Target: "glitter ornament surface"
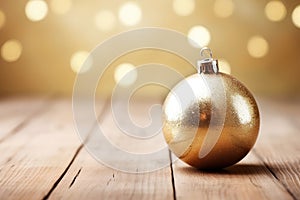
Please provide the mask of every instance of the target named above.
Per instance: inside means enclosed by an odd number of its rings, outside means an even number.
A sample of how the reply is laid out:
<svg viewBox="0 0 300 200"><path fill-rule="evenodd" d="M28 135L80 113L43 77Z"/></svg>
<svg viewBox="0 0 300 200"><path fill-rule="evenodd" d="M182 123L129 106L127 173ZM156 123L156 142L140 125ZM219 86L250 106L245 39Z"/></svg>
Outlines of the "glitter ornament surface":
<svg viewBox="0 0 300 200"><path fill-rule="evenodd" d="M227 167L236 163L246 156L253 146L258 136L260 120L258 106L253 96L250 92L241 82L229 75L218 72L218 62L210 58L201 61L199 65L199 73L189 76L174 87L165 100L163 108L163 131L165 139L171 150L179 159L196 168L203 169L215 169Z"/></svg>

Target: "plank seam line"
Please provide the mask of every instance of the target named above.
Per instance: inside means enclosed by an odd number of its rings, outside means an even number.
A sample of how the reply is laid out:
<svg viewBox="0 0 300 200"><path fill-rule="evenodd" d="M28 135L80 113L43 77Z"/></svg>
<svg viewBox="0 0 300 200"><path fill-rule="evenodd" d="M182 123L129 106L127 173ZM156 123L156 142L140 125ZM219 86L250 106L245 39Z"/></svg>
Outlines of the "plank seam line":
<svg viewBox="0 0 300 200"><path fill-rule="evenodd" d="M18 133L23 128L35 117L41 114L53 104L53 102L51 100L57 95L53 95L51 96L46 98L45 103L44 103L40 106L34 111L28 115L25 119L16 126L3 137L0 139L0 143L1 143L10 137Z"/></svg>
<svg viewBox="0 0 300 200"><path fill-rule="evenodd" d="M66 168L60 176L55 182L51 188L48 192L42 199L42 200L46 200L49 199L49 198L53 192L57 187L68 171L75 160L77 156L83 147L85 142L87 142L89 138L89 137L94 129L98 122L99 121L101 121L106 112L108 103L108 100L105 100L104 106L102 111L99 115L98 117L98 121L96 121L95 122L92 127L88 134L88 135L84 140L82 144L78 147L73 157L70 162Z"/></svg>
<svg viewBox="0 0 300 200"><path fill-rule="evenodd" d="M176 198L176 193L175 182L174 173L172 159L172 155L170 149L169 152L170 165L171 175L172 188L173 192L173 200L176 200L177 196Z"/></svg>
<svg viewBox="0 0 300 200"><path fill-rule="evenodd" d="M48 199L57 186L63 178L68 171L71 166L73 163L75 159L81 150L83 146L83 145L82 143L76 151L73 157L70 162L66 168L60 176L55 182L49 191L42 199L44 200Z"/></svg>
<svg viewBox="0 0 300 200"><path fill-rule="evenodd" d="M257 157L262 161L264 165L267 169L277 181L278 183L279 181L279 184L283 186L283 187L291 197L295 200L297 200L296 196L292 193L292 191L288 188L286 184L279 179L276 174L270 167L263 159L256 151L254 148L253 150L252 150Z"/></svg>
<svg viewBox="0 0 300 200"><path fill-rule="evenodd" d="M71 188L73 184L74 184L82 169L82 167L81 167L71 182L69 186L69 188Z"/></svg>

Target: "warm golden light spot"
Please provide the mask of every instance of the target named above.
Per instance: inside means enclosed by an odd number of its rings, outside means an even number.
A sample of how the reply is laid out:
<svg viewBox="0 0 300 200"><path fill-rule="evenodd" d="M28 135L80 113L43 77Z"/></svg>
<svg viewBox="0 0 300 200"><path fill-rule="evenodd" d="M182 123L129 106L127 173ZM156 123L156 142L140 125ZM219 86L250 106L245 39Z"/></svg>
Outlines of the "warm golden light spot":
<svg viewBox="0 0 300 200"><path fill-rule="evenodd" d="M293 10L292 15L292 20L295 26L299 28L300 28L300 5L299 5Z"/></svg>
<svg viewBox="0 0 300 200"><path fill-rule="evenodd" d="M207 28L206 28L202 26L195 26L191 28L188 33L188 37L189 43L193 46L197 48L201 48L208 45L211 39L210 33Z"/></svg>
<svg viewBox="0 0 300 200"><path fill-rule="evenodd" d="M4 26L6 19L4 12L0 10L0 29Z"/></svg>
<svg viewBox="0 0 300 200"><path fill-rule="evenodd" d="M234 8L234 4L232 0L216 0L214 4L214 11L215 15L221 18L225 18L231 16L233 14Z"/></svg>
<svg viewBox="0 0 300 200"><path fill-rule="evenodd" d="M249 53L252 57L259 58L263 57L268 53L269 47L268 43L263 37L259 36L253 36L253 37L249 39L247 47Z"/></svg>
<svg viewBox="0 0 300 200"><path fill-rule="evenodd" d="M131 85L136 81L137 77L137 72L134 65L130 63L125 63L118 65L116 69L115 68L114 78L116 83L120 85L125 87ZM127 75L126 76L126 77L123 76Z"/></svg>
<svg viewBox="0 0 300 200"><path fill-rule="evenodd" d="M180 16L187 16L193 13L193 12L195 8L195 0L173 0L173 9L176 14Z"/></svg>
<svg viewBox="0 0 300 200"><path fill-rule="evenodd" d="M241 124L247 124L251 122L252 118L252 116L250 112L249 103L246 98L238 94L237 94L233 96L232 95L233 108L237 111L234 113L236 113Z"/></svg>
<svg viewBox="0 0 300 200"><path fill-rule="evenodd" d="M76 73L83 73L89 70L91 67L93 63L92 57L90 56L89 52L85 51L76 51L71 57L70 63L71 67L72 70Z"/></svg>
<svg viewBox="0 0 300 200"><path fill-rule="evenodd" d="M51 0L50 5L51 10L55 13L58 14L63 14L67 13L70 9L72 5L72 1L70 0Z"/></svg>
<svg viewBox="0 0 300 200"><path fill-rule="evenodd" d="M2 58L8 62L12 62L18 60L21 55L22 51L22 46L20 42L16 40L12 39L7 41L2 45L1 50L1 54Z"/></svg>
<svg viewBox="0 0 300 200"><path fill-rule="evenodd" d="M122 23L123 24L127 26L133 26L139 23L141 19L142 15L142 12L140 6L133 2L128 2L124 4L123 4L119 10L119 18Z"/></svg>
<svg viewBox="0 0 300 200"><path fill-rule="evenodd" d="M42 0L29 0L26 5L25 9L25 13L28 19L32 21L39 21L45 18L48 12L48 7L46 2Z"/></svg>
<svg viewBox="0 0 300 200"><path fill-rule="evenodd" d="M227 60L220 58L222 59L218 59L219 67L219 71L227 74L231 74L231 67Z"/></svg>
<svg viewBox="0 0 300 200"><path fill-rule="evenodd" d="M265 13L268 19L272 21L279 21L283 20L286 15L287 12L285 7L283 3L280 1L270 1L265 7Z"/></svg>
<svg viewBox="0 0 300 200"><path fill-rule="evenodd" d="M98 12L95 17L95 23L97 28L102 31L108 31L113 29L115 25L116 21L115 15L110 11L108 10L104 10L99 12Z"/></svg>
<svg viewBox="0 0 300 200"><path fill-rule="evenodd" d="M165 111L167 118L168 116L167 120L172 121L178 120L182 114L182 106L180 100L177 95L171 92L168 96L168 100L167 98L168 103L166 104L165 105Z"/></svg>

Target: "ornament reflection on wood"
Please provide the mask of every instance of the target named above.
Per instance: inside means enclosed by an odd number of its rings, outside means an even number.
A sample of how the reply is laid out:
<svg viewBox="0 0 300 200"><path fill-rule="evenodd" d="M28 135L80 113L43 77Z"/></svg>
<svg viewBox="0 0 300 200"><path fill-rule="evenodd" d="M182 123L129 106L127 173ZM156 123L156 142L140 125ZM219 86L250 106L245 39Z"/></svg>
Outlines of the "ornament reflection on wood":
<svg viewBox="0 0 300 200"><path fill-rule="evenodd" d="M205 52L209 52L209 58L198 61L198 73L190 76L183 80L174 87L168 95L163 106L163 131L166 142L173 153L183 161L196 168L203 169L215 169L227 167L236 163L246 156L253 146L258 136L260 120L258 107L253 96L245 86L236 79L231 76L218 71L218 61L213 59L210 48L204 47L201 51L201 57Z"/></svg>

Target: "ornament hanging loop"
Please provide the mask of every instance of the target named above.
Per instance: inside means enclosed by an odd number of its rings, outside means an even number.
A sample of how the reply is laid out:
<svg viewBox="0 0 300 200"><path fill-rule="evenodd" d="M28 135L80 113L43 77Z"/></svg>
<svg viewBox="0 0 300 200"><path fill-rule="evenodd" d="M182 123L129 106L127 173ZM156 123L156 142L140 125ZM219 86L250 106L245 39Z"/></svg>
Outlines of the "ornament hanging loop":
<svg viewBox="0 0 300 200"><path fill-rule="evenodd" d="M203 47L200 51L200 53L201 57L205 57L205 52L208 52L209 54L209 58L205 58L208 59L212 59L212 50L211 49L207 47Z"/></svg>
<svg viewBox="0 0 300 200"><path fill-rule="evenodd" d="M211 74L217 74L219 72L218 61L219 60L214 60L212 57L212 53L211 49L207 47L203 47L200 51L200 52L201 57L204 57L206 51L207 52L209 53L209 57L207 59L207 57L201 60L197 61L198 73Z"/></svg>

